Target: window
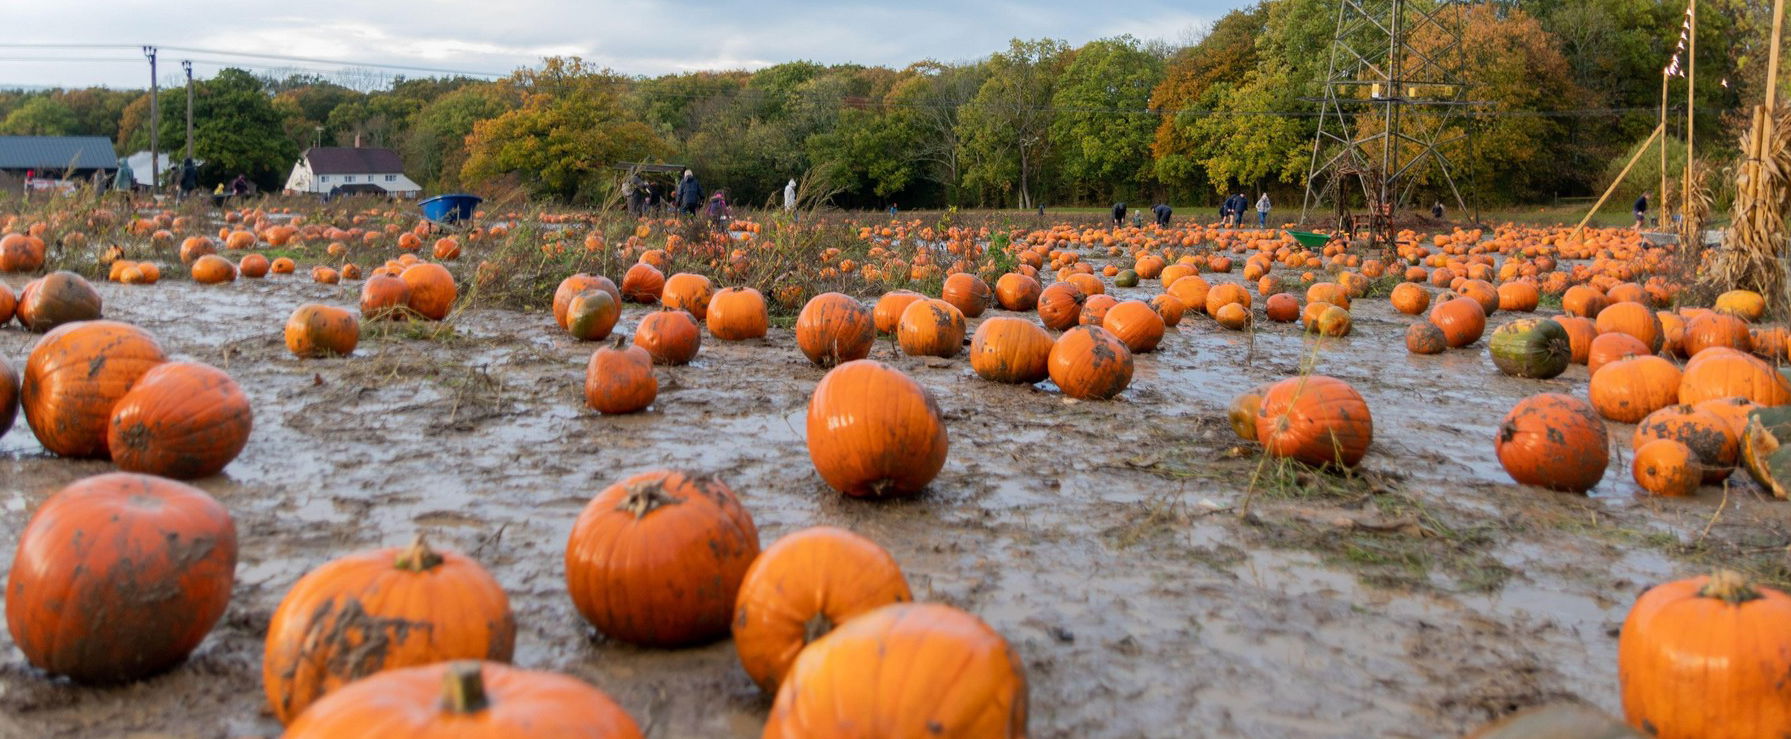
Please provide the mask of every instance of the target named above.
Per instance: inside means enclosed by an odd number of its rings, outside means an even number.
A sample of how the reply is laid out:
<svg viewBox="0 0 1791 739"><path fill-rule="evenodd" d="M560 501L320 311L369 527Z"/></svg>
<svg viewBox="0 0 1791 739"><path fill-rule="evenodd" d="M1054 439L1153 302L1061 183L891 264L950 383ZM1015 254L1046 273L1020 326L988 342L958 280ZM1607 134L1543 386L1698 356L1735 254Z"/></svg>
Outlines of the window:
<svg viewBox="0 0 1791 739"><path fill-rule="evenodd" d="M344 178L344 182L349 183L353 183L356 179L354 175L345 175Z"/></svg>
<svg viewBox="0 0 1791 739"><path fill-rule="evenodd" d="M330 181L330 176L326 175L323 175L318 178L320 182L326 183Z"/></svg>
<svg viewBox="0 0 1791 739"><path fill-rule="evenodd" d="M389 174L385 176L385 182L393 182L397 181L398 177L397 175Z"/></svg>

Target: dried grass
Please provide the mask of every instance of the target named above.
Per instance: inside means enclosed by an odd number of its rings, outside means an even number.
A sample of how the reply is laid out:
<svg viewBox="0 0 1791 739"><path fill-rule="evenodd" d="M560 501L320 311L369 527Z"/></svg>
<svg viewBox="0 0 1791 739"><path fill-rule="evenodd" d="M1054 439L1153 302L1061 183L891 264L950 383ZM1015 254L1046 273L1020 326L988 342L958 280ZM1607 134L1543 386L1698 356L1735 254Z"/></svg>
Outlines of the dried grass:
<svg viewBox="0 0 1791 739"><path fill-rule="evenodd" d="M1782 315L1791 303L1786 292L1786 259L1791 246L1787 241L1786 210L1791 201L1791 106L1781 106L1769 116L1762 107L1756 108L1753 123L1742 142L1743 159L1738 169L1737 192L1732 212L1732 224L1704 282L1715 289L1748 289L1765 296L1771 312Z"/></svg>

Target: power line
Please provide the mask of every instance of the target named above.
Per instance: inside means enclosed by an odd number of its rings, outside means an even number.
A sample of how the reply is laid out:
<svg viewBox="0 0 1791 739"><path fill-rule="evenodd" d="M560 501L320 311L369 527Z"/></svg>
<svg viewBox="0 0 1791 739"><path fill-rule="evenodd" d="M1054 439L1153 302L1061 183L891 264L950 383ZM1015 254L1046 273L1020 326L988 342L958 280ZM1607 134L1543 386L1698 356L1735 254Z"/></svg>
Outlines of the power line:
<svg viewBox="0 0 1791 739"><path fill-rule="evenodd" d="M355 61L251 52L243 52L204 48L162 45L157 47L168 50L231 57L236 57L333 65L472 77L493 78L505 77L507 73L451 69L416 65ZM138 49L141 45L121 44L68 44L46 43L0 43L0 48L31 49ZM245 63L241 66L256 66ZM229 62L207 62L212 63L233 63Z"/></svg>

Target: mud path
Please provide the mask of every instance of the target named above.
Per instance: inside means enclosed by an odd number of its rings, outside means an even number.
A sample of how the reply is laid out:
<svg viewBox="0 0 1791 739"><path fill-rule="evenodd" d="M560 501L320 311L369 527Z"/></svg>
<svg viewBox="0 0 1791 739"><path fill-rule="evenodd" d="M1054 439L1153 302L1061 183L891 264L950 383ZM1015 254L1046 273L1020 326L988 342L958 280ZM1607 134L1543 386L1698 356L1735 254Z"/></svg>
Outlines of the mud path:
<svg viewBox="0 0 1791 739"><path fill-rule="evenodd" d="M1379 301L1357 307L1355 335L1317 348L1291 324L1235 334L1192 316L1140 361L1132 387L1113 402L1072 402L1047 389L998 386L976 379L964 360L910 359L882 341L873 356L904 369L934 392L947 416L952 448L945 470L921 499L883 504L846 500L826 488L809 463L802 433L808 393L822 376L777 328L763 341L705 343L692 366L659 369L660 399L648 413L606 419L582 408L582 373L593 346L570 341L543 313L472 311L431 341L424 326L369 330L351 359L302 361L287 356L277 330L299 302L354 303L356 290L288 278L207 288L178 281L142 289L103 284L107 317L141 324L174 356L226 367L253 398L257 426L246 452L219 477L198 483L232 510L242 543L236 593L224 619L186 665L135 686L93 690L46 680L0 635L0 735L79 736L151 732L200 737L278 734L260 689L261 636L282 594L305 570L350 551L405 543L417 529L484 562L511 595L519 629L516 664L571 673L607 690L655 737L756 737L769 704L738 666L729 642L678 651L641 650L594 637L564 595L562 551L577 511L603 486L640 470L674 466L718 474L737 491L768 542L800 526L843 525L883 544L903 565L918 598L951 603L981 615L1012 642L1028 665L1035 736L1450 736L1512 709L1570 695L1616 711L1615 628L1645 585L1705 568L1700 553L1783 541L1784 514L1738 479L1718 520L1719 487L1686 501L1640 500L1621 460L1590 499L1513 487L1493 458L1493 425L1519 397L1551 389L1585 396L1584 368L1547 383L1498 377L1480 345L1438 357L1410 357L1400 343L1407 320ZM1293 374L1305 361L1360 388L1375 414L1375 442L1361 474L1343 480L1261 462L1226 427L1224 405L1246 387ZM54 459L41 450L22 420L0 443L0 567L10 566L17 534L45 495L110 465ZM35 336L0 329L0 354L21 367ZM1235 515L1255 478L1250 516ZM1625 450L1630 429L1613 425L1612 435Z"/></svg>

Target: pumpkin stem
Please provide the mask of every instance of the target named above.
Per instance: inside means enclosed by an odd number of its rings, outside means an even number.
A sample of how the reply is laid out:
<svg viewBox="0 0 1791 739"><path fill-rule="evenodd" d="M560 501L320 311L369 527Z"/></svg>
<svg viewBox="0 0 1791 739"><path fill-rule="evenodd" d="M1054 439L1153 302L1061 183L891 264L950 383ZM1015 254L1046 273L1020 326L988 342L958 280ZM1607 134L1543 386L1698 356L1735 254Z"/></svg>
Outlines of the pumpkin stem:
<svg viewBox="0 0 1791 739"><path fill-rule="evenodd" d="M450 663L444 673L443 707L449 712L462 715L477 713L487 708L489 704L482 678L482 665L479 661L464 660Z"/></svg>
<svg viewBox="0 0 1791 739"><path fill-rule="evenodd" d="M681 499L671 497L665 493L662 485L656 482L633 486L615 510L631 512L637 520L662 506L681 503Z"/></svg>
<svg viewBox="0 0 1791 739"><path fill-rule="evenodd" d="M803 645L807 645L814 642L831 631L835 625L825 614L818 612L804 623Z"/></svg>
<svg viewBox="0 0 1791 739"><path fill-rule="evenodd" d="M1751 585L1744 574L1730 570L1719 570L1712 574L1709 580L1699 593L1701 597L1721 599L1730 604L1735 605L1762 597Z"/></svg>
<svg viewBox="0 0 1791 739"><path fill-rule="evenodd" d="M614 348L618 350L624 350L628 348L629 342L631 337L627 335L618 332L615 336Z"/></svg>
<svg viewBox="0 0 1791 739"><path fill-rule="evenodd" d="M438 566L444 561L441 555L428 546L425 535L419 532L408 547L400 552L394 562L397 569L414 572L423 572Z"/></svg>

